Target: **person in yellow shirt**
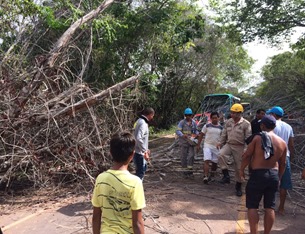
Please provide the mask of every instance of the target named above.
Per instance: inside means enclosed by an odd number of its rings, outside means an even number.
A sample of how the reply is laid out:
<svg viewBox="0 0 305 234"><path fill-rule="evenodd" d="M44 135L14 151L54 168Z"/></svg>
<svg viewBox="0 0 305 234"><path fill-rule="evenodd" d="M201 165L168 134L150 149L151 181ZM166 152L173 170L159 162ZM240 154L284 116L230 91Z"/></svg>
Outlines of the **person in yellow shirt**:
<svg viewBox="0 0 305 234"><path fill-rule="evenodd" d="M93 234L128 233L144 234L144 222L142 216L142 209L146 206L142 180L128 171L128 166L133 158L135 151L135 144L136 142L134 136L128 132L121 132L113 136L110 141L110 153L113 159L113 166L108 170L99 175L96 180L92 198L93 211L92 226Z"/></svg>

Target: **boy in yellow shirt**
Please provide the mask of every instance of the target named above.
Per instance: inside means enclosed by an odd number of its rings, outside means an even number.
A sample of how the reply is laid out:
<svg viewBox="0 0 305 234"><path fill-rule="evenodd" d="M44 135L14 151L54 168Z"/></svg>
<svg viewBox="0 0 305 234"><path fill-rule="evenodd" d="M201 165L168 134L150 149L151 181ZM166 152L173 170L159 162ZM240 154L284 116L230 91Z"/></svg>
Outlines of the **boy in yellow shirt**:
<svg viewBox="0 0 305 234"><path fill-rule="evenodd" d="M92 226L93 234L120 233L133 233L140 234L144 233L144 222L142 216L142 209L146 206L142 181L140 178L132 174L128 170L128 165L132 159L135 151L135 140L132 134L128 132L122 132L113 136L110 141L110 153L113 159L113 164L112 168L102 173L97 177L92 197L93 211Z"/></svg>

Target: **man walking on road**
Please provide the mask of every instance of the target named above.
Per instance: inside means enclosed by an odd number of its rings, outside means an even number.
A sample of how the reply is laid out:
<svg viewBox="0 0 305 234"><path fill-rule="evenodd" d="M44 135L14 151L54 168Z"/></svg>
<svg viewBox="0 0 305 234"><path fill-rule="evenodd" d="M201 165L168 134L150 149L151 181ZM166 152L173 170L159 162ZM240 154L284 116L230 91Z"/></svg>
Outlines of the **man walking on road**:
<svg viewBox="0 0 305 234"><path fill-rule="evenodd" d="M276 126L274 130L274 133L283 139L286 143L288 147L286 158L286 167L285 172L281 180L280 187L280 203L278 208L278 212L283 215L285 212L284 208L287 192L287 190L291 190L292 188L291 173L290 163L294 156L294 141L293 139L294 135L292 127L288 124L281 120L284 114L284 112L282 108L278 106L274 106L273 108L268 111L267 110L267 114L273 115L275 117L276 121Z"/></svg>
<svg viewBox="0 0 305 234"><path fill-rule="evenodd" d="M149 128L148 124L153 118L155 113L153 108L149 107L148 107L143 110L141 115L135 124L134 129L134 136L136 140L135 153L133 160L136 168L136 174L139 178L143 180L147 167L147 162L149 159L150 154L150 150L148 148L149 132Z"/></svg>
<svg viewBox="0 0 305 234"><path fill-rule="evenodd" d="M198 135L197 126L196 122L192 119L193 113L191 109L192 108L186 108L184 112L184 114L185 118L180 121L179 122L177 127L176 134L178 136L179 146L180 144L181 158L181 164L183 171L183 175L188 178L189 177L193 178L193 168L195 153L195 145L196 147L195 137Z"/></svg>
<svg viewBox="0 0 305 234"><path fill-rule="evenodd" d="M226 123L222 132L220 141L219 147L223 146L220 151L219 160L219 165L222 170L223 176L222 180L219 182L223 184L230 183L230 179L227 162L226 161L226 155L232 155L233 157L235 169L235 177L236 183L235 187L237 196L242 196L242 183L239 172L241 163L242 155L245 149L245 141L251 134L251 123L242 117L243 110L243 106L240 104L233 104L230 110L231 112L231 117Z"/></svg>
<svg viewBox="0 0 305 234"><path fill-rule="evenodd" d="M244 181L245 175L245 169L250 163L251 169L251 173L246 188L246 206L248 209L248 217L250 228L250 234L258 234L258 227L259 217L258 210L260 201L264 195L264 207L265 211L264 224L264 234L269 234L275 220L275 199L279 181L284 173L285 169L285 165L287 148L286 143L272 131L276 125L276 119L272 116L266 115L268 116L263 117L260 123L261 129L263 132L259 135L255 135L242 157L242 162L240 170L240 176Z"/></svg>
<svg viewBox="0 0 305 234"><path fill-rule="evenodd" d="M217 169L218 158L219 154L219 148L218 150L217 146L219 143L221 133L223 128L219 123L219 116L218 112L212 112L210 115L211 123L208 123L204 125L198 138L197 151L198 153L203 138L205 135L203 151L204 167L203 165L204 176L203 180L204 184L208 184L209 181L211 181L211 177L214 177ZM210 163L212 163L211 174L210 176L209 174L209 169Z"/></svg>

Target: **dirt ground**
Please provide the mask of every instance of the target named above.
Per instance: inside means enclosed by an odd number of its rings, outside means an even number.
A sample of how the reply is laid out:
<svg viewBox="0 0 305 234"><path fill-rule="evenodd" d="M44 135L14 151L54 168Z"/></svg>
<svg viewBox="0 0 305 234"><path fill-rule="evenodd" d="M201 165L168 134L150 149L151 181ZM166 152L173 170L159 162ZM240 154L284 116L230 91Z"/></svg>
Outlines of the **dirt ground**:
<svg viewBox="0 0 305 234"><path fill-rule="evenodd" d="M179 165L179 147L173 147L174 139L172 135L164 138L154 140L149 144L152 151L152 160L144 180L144 184L147 206L143 211L145 220L145 233L149 234L160 233L182 234L187 233L209 234L208 233L220 234L249 233L249 228L245 204L245 195L236 198L234 191L234 182L228 185L222 185L216 182L221 178L219 174L213 183L206 185L202 183L202 155L196 156L194 178L186 179L182 177ZM74 233L84 234L91 233L91 214L90 191L85 192L81 186L56 190L52 189L46 190L29 190L15 194L6 194L0 193L0 226L4 234L70 234ZM272 233L295 234L305 234L305 228L305 182L300 180L300 172L293 172L294 190L289 193L286 204L286 214L282 216L277 214ZM260 223L259 230L263 231L263 208L259 207ZM230 171L232 179L234 171Z"/></svg>

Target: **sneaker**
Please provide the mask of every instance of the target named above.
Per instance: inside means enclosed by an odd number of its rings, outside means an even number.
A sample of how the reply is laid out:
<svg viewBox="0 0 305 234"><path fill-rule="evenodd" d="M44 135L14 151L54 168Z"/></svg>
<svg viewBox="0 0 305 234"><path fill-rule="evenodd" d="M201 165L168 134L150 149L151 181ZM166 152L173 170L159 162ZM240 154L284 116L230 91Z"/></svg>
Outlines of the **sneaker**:
<svg viewBox="0 0 305 234"><path fill-rule="evenodd" d="M209 180L210 178L206 176L204 176L203 180L204 184L209 184L207 183L211 180Z"/></svg>

